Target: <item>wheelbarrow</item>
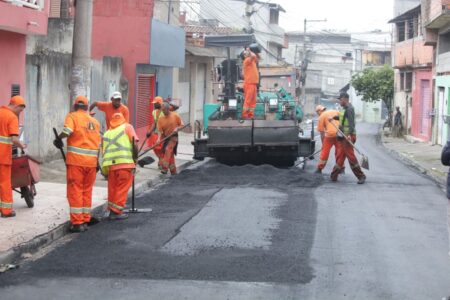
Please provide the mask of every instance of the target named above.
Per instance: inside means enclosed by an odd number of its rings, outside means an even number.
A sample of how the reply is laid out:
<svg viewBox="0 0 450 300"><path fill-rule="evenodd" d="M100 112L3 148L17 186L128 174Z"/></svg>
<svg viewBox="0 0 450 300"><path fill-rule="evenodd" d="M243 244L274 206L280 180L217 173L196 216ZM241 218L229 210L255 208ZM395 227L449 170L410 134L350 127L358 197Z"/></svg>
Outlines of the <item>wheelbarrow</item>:
<svg viewBox="0 0 450 300"><path fill-rule="evenodd" d="M13 190L21 195L21 199L23 197L27 205L30 208L34 207L34 198L36 195L36 191L35 184L39 182L40 177L39 172L39 166L40 162L34 159L27 155L18 156L14 155L13 157L12 164L11 178Z"/></svg>

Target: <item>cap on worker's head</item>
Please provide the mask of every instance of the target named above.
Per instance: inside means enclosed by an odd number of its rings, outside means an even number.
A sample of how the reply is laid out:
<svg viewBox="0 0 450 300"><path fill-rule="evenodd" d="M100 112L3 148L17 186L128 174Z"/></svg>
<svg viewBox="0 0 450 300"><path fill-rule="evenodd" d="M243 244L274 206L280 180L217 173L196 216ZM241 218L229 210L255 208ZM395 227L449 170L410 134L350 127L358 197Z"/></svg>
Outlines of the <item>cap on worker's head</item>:
<svg viewBox="0 0 450 300"><path fill-rule="evenodd" d="M347 99L349 99L349 97L348 93L344 92L341 92L338 98L340 100L344 98Z"/></svg>
<svg viewBox="0 0 450 300"><path fill-rule="evenodd" d="M13 96L10 100L10 104L18 106L24 106L25 108L26 104L25 106L25 101L23 97L19 95L15 95L17 96Z"/></svg>
<svg viewBox="0 0 450 300"><path fill-rule="evenodd" d="M126 121L122 113L114 113L110 121L110 124L112 128L115 128L125 123Z"/></svg>
<svg viewBox="0 0 450 300"><path fill-rule="evenodd" d="M122 99L122 96L120 92L117 91L113 93L111 97L113 99Z"/></svg>
<svg viewBox="0 0 450 300"><path fill-rule="evenodd" d="M318 113L323 111L327 109L322 105L317 105L315 111Z"/></svg>
<svg viewBox="0 0 450 300"><path fill-rule="evenodd" d="M88 105L88 101L87 97L80 95L76 97L75 101L75 105L79 104L87 106Z"/></svg>
<svg viewBox="0 0 450 300"><path fill-rule="evenodd" d="M163 101L163 98L159 96L156 96L152 102L152 104L156 104L157 103L162 105Z"/></svg>

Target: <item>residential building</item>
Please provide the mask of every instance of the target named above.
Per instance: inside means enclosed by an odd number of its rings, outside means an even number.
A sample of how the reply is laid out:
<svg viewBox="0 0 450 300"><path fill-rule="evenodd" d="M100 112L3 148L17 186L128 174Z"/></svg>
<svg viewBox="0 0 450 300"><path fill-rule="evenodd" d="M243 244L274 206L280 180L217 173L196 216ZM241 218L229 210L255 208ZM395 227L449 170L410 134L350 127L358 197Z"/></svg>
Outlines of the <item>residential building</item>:
<svg viewBox="0 0 450 300"><path fill-rule="evenodd" d="M222 27L227 27L242 32L253 33L256 41L262 48L260 65L271 65L283 63L282 54L282 50L287 46L283 29L279 25L280 13L286 12L281 6L275 3L266 3L258 2L258 4L249 5L244 1L222 0L200 0L200 19L210 24L216 24ZM251 24L252 31L248 28Z"/></svg>
<svg viewBox="0 0 450 300"><path fill-rule="evenodd" d="M431 136L432 90L432 67L433 51L432 47L425 45L422 22L422 15L421 4L393 18L390 22L394 24L394 58L393 65L395 69L395 94L394 105L392 111L398 106L404 117L403 123L406 129L406 133L425 141L431 140Z"/></svg>
<svg viewBox="0 0 450 300"><path fill-rule="evenodd" d="M0 106L8 103L12 95L20 94L25 96L27 91L26 80L26 56L27 36L34 35L46 35L47 31L49 8L49 0L30 1L22 0L0 0L0 64L1 68L0 81Z"/></svg>
<svg viewBox="0 0 450 300"><path fill-rule="evenodd" d="M233 32L231 28L217 26L213 24L204 25L187 23L182 16L184 22L183 27L186 33L186 45L185 64L184 68L180 68L178 81L179 95L183 102L190 104L180 108L180 112L192 125L197 120L203 120L203 105L206 103L212 103L216 101L219 92L219 88L214 80L215 67L223 61L227 57L225 49L216 47L208 48L204 48L204 37L208 35L227 35Z"/></svg>
<svg viewBox="0 0 450 300"><path fill-rule="evenodd" d="M302 60L306 56L307 65L305 74L301 76L306 76L305 81L305 97L302 101L305 114L311 116L315 114L315 106L323 100L335 99L342 87L349 83L352 73L354 65L354 51L350 34L337 33L323 31L319 32L310 32L305 34L304 32L287 32L288 47L284 52L285 61L293 65L298 67L302 65ZM300 92L298 89L296 97L300 96Z"/></svg>
<svg viewBox="0 0 450 300"><path fill-rule="evenodd" d="M433 52L433 73L434 77L433 98L433 108L432 113L433 119L432 142L437 144L444 145L450 136L450 106L448 103L450 91L450 36L449 32L450 26L450 0L423 0L422 3L423 18L422 18L425 29L424 34L426 45L432 46Z"/></svg>
<svg viewBox="0 0 450 300"><path fill-rule="evenodd" d="M391 65L391 33L378 30L375 30L370 32L356 33L351 33L352 43L354 50L354 64L352 76L368 68L380 68L386 65ZM362 101L362 96L357 93L353 87L349 85L348 93L349 93L359 121L371 123L383 123L387 117L388 111L384 98L377 101L367 102L369 101Z"/></svg>

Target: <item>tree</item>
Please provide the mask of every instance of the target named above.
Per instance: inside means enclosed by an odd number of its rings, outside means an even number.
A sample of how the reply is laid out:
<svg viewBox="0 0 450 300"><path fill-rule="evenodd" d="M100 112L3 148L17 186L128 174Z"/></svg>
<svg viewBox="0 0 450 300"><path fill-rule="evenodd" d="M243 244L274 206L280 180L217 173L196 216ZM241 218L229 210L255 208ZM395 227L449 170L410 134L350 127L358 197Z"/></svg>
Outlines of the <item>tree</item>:
<svg viewBox="0 0 450 300"><path fill-rule="evenodd" d="M362 95L362 100L369 102L375 102L381 100L385 103L389 111L393 111L392 105L394 94L394 71L389 65L384 65L383 67L378 69L372 68L368 68L363 70L363 72L353 75L351 80L351 84L355 89L358 95Z"/></svg>

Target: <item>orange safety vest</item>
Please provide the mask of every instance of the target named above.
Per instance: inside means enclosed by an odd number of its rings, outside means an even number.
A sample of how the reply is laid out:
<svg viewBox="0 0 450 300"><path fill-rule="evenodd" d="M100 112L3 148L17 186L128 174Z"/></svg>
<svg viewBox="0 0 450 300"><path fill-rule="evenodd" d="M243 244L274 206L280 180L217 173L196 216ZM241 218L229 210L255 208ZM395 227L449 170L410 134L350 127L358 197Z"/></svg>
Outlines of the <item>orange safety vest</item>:
<svg viewBox="0 0 450 300"><path fill-rule="evenodd" d="M70 165L86 167L97 167L97 162L101 140L100 131L100 125L98 121L92 117L85 111L81 110L70 113L67 115L64 127L63 132L69 135L67 143L67 156L66 161L67 165Z"/></svg>

